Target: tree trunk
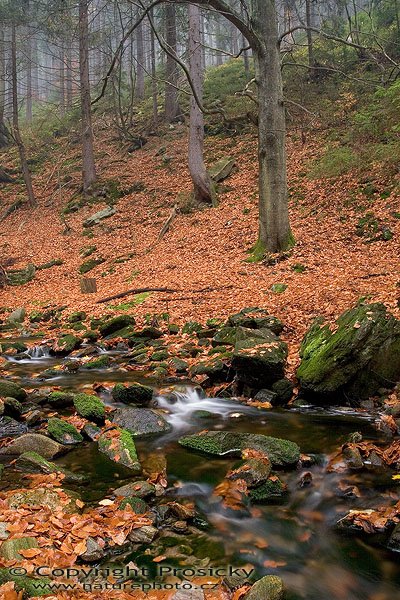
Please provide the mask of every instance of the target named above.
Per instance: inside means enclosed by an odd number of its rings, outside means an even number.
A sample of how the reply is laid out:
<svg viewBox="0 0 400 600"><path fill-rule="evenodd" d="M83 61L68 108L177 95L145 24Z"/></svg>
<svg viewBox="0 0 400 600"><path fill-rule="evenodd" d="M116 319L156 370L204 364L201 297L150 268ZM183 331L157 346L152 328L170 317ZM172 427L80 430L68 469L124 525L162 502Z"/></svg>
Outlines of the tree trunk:
<svg viewBox="0 0 400 600"><path fill-rule="evenodd" d="M79 0L79 45L80 67L80 84L81 102L82 148L83 172L83 189L85 193L89 191L91 186L96 182L96 171L94 157L92 120L89 71L88 20L88 0Z"/></svg>
<svg viewBox="0 0 400 600"><path fill-rule="evenodd" d="M27 87L26 90L26 120L28 124L32 124L33 112L33 99L32 76L32 30L29 23L26 28L27 39L26 44L26 63L27 67L26 76L27 77L26 82ZM27 13L29 19L29 9L30 5L29 0L27 0L26 7Z"/></svg>
<svg viewBox="0 0 400 600"><path fill-rule="evenodd" d="M176 63L172 57L167 54L166 61L166 74L165 97L165 117L168 122L173 122L181 113L178 101L178 92L177 88L178 76L178 68ZM166 44L173 53L176 53L177 49L176 13L176 9L175 5L171 3L167 3L165 7L166 31Z"/></svg>
<svg viewBox="0 0 400 600"><path fill-rule="evenodd" d="M190 106L189 149L189 168L194 187L194 194L196 202L216 205L215 193L211 180L204 163L204 116L192 94ZM201 36L201 12L198 6L189 4L189 38L190 74L193 85L200 101L202 101L203 93L203 74Z"/></svg>
<svg viewBox="0 0 400 600"><path fill-rule="evenodd" d="M36 206L36 199L34 194L30 172L26 157L25 149L19 128L18 100L17 73L17 57L16 34L16 27L14 24L12 27L11 54L12 96L13 130L14 138L18 148L23 176L27 192L29 206Z"/></svg>
<svg viewBox="0 0 400 600"><path fill-rule="evenodd" d="M144 68L145 60L144 46L143 29L143 25L144 24L140 23L136 30L136 86L135 95L138 100L143 100L145 93L145 72Z"/></svg>
<svg viewBox="0 0 400 600"><path fill-rule="evenodd" d="M153 126L156 131L158 127L158 87L157 83L156 62L155 35L152 27L150 27L150 34L151 56L151 64L152 86L153 120ZM152 22L154 23L154 12L155 11L151 10L149 15Z"/></svg>
<svg viewBox="0 0 400 600"><path fill-rule="evenodd" d="M285 114L279 45L277 17L274 0L253 0L252 21L253 28L260 42L253 48L254 54L259 106L259 239L254 253L260 255L264 252L275 253L287 250L293 245L294 241L289 225L287 191L285 135Z"/></svg>
<svg viewBox="0 0 400 600"><path fill-rule="evenodd" d="M314 56L313 43L312 32L310 29L312 26L311 3L311 0L306 0L306 15L307 37L308 63L310 71L310 75L312 75L314 70L315 61L314 60Z"/></svg>
<svg viewBox="0 0 400 600"><path fill-rule="evenodd" d="M4 120L5 114L5 99L6 101L5 92L6 64L5 53L5 42L4 29L0 27L0 148L7 146L9 142L9 134Z"/></svg>

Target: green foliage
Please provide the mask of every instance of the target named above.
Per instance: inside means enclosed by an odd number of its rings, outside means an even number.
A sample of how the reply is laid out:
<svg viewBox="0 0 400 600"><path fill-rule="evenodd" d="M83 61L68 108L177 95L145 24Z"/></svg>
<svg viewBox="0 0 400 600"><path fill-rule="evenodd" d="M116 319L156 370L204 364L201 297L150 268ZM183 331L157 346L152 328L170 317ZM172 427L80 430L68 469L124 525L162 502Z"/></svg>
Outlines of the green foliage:
<svg viewBox="0 0 400 600"><path fill-rule="evenodd" d="M351 148L347 147L334 147L326 149L324 154L313 163L310 170L310 177L315 178L324 178L337 177L347 172L351 169L357 166L358 162L357 157Z"/></svg>

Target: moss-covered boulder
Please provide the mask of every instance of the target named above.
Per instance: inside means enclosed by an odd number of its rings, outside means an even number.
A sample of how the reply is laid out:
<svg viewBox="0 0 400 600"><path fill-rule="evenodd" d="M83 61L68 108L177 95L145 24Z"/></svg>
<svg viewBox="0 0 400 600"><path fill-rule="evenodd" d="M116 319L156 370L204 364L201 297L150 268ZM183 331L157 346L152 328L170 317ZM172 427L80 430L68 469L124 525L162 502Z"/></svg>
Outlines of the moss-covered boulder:
<svg viewBox="0 0 400 600"><path fill-rule="evenodd" d="M127 404L133 404L139 406L148 406L153 396L153 390L151 387L135 383L127 386L120 383L115 385L112 391L112 396L115 401Z"/></svg>
<svg viewBox="0 0 400 600"><path fill-rule="evenodd" d="M22 435L27 432L27 427L26 423L19 422L8 416L0 416L0 439L13 437ZM1 404L0 406L0 413L1 411ZM3 409L4 411L4 404Z"/></svg>
<svg viewBox="0 0 400 600"><path fill-rule="evenodd" d="M82 510L76 505L76 500L80 499L78 494L73 492L60 489L43 488L39 487L34 489L18 490L8 497L7 501L9 508L17 510L23 505L48 508L54 512L61 510L66 513L73 513Z"/></svg>
<svg viewBox="0 0 400 600"><path fill-rule="evenodd" d="M257 389L268 387L284 377L284 370L288 351L287 344L281 340L269 329L253 329L238 327L236 341L231 364L232 368L236 371L239 381Z"/></svg>
<svg viewBox="0 0 400 600"><path fill-rule="evenodd" d="M267 504L268 503L276 503L285 498L287 491L286 485L275 475L271 475L266 481L255 487L249 490L249 498L254 502Z"/></svg>
<svg viewBox="0 0 400 600"><path fill-rule="evenodd" d="M74 395L71 393L62 392L58 391L54 391L47 396L46 400L49 405L55 408L63 408L68 407L73 405Z"/></svg>
<svg viewBox="0 0 400 600"><path fill-rule="evenodd" d="M99 328L100 334L104 337L108 336L114 333L127 327L135 325L135 320L133 316L127 315L121 315L110 319L103 324Z"/></svg>
<svg viewBox="0 0 400 600"><path fill-rule="evenodd" d="M47 431L49 435L59 443L68 445L73 444L77 444L83 441L83 437L75 427L71 424L64 420L55 417L48 419Z"/></svg>
<svg viewBox="0 0 400 600"><path fill-rule="evenodd" d="M284 588L282 579L280 577L272 575L268 575L256 582L245 596L243 600L283 600L284 596Z"/></svg>
<svg viewBox="0 0 400 600"><path fill-rule="evenodd" d="M277 318L271 315L264 309L256 307L249 307L243 309L238 313L231 315L228 319L226 326L235 327L233 328L242 327L252 329L269 329L278 336L282 333L284 326L282 322Z"/></svg>
<svg viewBox="0 0 400 600"><path fill-rule="evenodd" d="M63 480L67 483L81 484L89 482L86 476L74 473L59 466L52 462L48 461L39 454L35 452L26 452L19 456L15 464L16 468L26 473L42 473L47 474L56 473L60 473L64 476Z"/></svg>
<svg viewBox="0 0 400 600"><path fill-rule="evenodd" d="M289 467L294 465L299 461L300 455L300 450L297 444L288 440L270 437L259 434L226 432L214 431L204 431L197 434L187 436L179 440L179 444L190 449L204 453L219 456L240 456L242 451L246 449L253 449L258 451L267 456L272 465L278 467Z"/></svg>
<svg viewBox="0 0 400 600"><path fill-rule="evenodd" d="M0 379L0 397L10 397L14 398L19 401L24 401L27 397L26 391L18 385L12 382L5 379Z"/></svg>
<svg viewBox="0 0 400 600"><path fill-rule="evenodd" d="M138 458L134 441L132 435L127 429L115 428L114 429L110 429L101 434L98 439L98 447L100 451L108 456L111 460L128 468L135 473L139 473L141 470L141 466Z"/></svg>
<svg viewBox="0 0 400 600"><path fill-rule="evenodd" d="M312 398L315 402L330 403L348 399L355 400L365 399L375 394L382 387L391 388L400 378L400 322L391 315L383 304L376 303L369 305L360 304L340 316L333 331L319 320L314 323L303 340L300 351L301 364L297 372L302 395Z"/></svg>
<svg viewBox="0 0 400 600"><path fill-rule="evenodd" d="M268 457L263 458L249 458L244 460L239 463L234 465L233 469L227 473L226 478L230 480L236 480L240 479L244 480L249 488L258 486L266 482L271 472L271 463Z"/></svg>
<svg viewBox="0 0 400 600"><path fill-rule="evenodd" d="M105 406L97 396L80 393L75 396L73 401L75 409L79 415L89 420L100 423L104 422L105 414Z"/></svg>
<svg viewBox="0 0 400 600"><path fill-rule="evenodd" d="M219 382L223 382L227 381L228 368L223 361L217 358L213 359L199 362L191 367L189 370L190 376L193 377L200 375L204 375L208 378L211 383Z"/></svg>
<svg viewBox="0 0 400 600"><path fill-rule="evenodd" d="M107 355L103 355L92 359L86 363L85 362L84 368L91 370L103 369L108 368L111 366L111 358Z"/></svg>
<svg viewBox="0 0 400 600"><path fill-rule="evenodd" d="M23 557L20 553L21 550L25 550L38 547L37 537L23 537L4 541L1 545L0 550L0 555L3 559L8 560L23 560Z"/></svg>
<svg viewBox="0 0 400 600"><path fill-rule="evenodd" d="M50 579L46 577L38 577L36 578L23 575L17 575L12 572L11 573L9 568L2 568L0 571L0 586L10 581L15 583L16 592L24 592L25 596L30 597L39 597L49 595L53 592L53 585Z"/></svg>
<svg viewBox="0 0 400 600"><path fill-rule="evenodd" d="M128 504L130 506L135 514L144 514L149 511L149 507L143 499L136 497L132 497L130 498L124 498L120 503L119 507L122 511Z"/></svg>
<svg viewBox="0 0 400 600"><path fill-rule="evenodd" d="M139 498L143 499L153 495L156 493L156 486L146 481L136 481L127 484L116 489L112 492L115 497L135 498Z"/></svg>
<svg viewBox="0 0 400 600"><path fill-rule="evenodd" d="M41 434L33 433L27 433L11 441L11 443L5 446L0 449L0 455L19 455L28 452L35 452L39 453L46 458L53 458L66 452L66 448L62 445L49 437Z"/></svg>
<svg viewBox="0 0 400 600"><path fill-rule="evenodd" d="M106 260L104 257L100 256L96 258L95 257L91 258L90 258L82 263L79 268L79 273L81 274L85 274L92 270L97 266L103 264Z"/></svg>
<svg viewBox="0 0 400 600"><path fill-rule="evenodd" d="M170 424L159 414L155 411L150 409L128 407L117 409L112 416L112 422L121 427L128 430L135 438L148 437L146 436L158 435L169 432L171 428Z"/></svg>
<svg viewBox="0 0 400 600"><path fill-rule="evenodd" d="M69 354L81 346L81 339L71 334L67 334L62 336L53 344L52 349L53 352L58 355L64 355Z"/></svg>

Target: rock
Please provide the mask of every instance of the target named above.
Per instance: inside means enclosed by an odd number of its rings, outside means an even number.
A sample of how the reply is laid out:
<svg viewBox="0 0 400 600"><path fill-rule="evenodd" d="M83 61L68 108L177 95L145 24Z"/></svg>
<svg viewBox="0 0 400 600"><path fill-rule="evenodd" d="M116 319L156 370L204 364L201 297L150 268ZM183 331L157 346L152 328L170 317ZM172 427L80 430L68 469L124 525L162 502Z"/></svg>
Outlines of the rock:
<svg viewBox="0 0 400 600"><path fill-rule="evenodd" d="M223 346L234 346L236 342L236 335L237 331L236 327L229 326L225 326L218 330L212 339L212 344L214 347Z"/></svg>
<svg viewBox="0 0 400 600"><path fill-rule="evenodd" d="M63 408L68 407L73 405L74 398L73 394L63 392L55 391L50 394L47 398L47 403L51 406L55 408Z"/></svg>
<svg viewBox="0 0 400 600"><path fill-rule="evenodd" d="M79 558L83 561L87 563L97 562L105 558L106 554L101 546L97 542L96 540L89 536L86 540L86 549L84 553L79 555Z"/></svg>
<svg viewBox="0 0 400 600"><path fill-rule="evenodd" d="M3 401L4 410L3 411L5 415L18 419L22 415L23 411L23 406L19 401L14 398L6 397Z"/></svg>
<svg viewBox="0 0 400 600"><path fill-rule="evenodd" d="M26 309L22 307L15 310L8 316L7 321L7 322L12 323L21 323L25 320L26 314Z"/></svg>
<svg viewBox="0 0 400 600"><path fill-rule="evenodd" d="M10 397L14 398L19 401L22 402L27 398L27 394L20 386L12 382L5 379L0 379L0 397Z"/></svg>
<svg viewBox="0 0 400 600"><path fill-rule="evenodd" d="M83 227L87 228L92 227L98 224L103 220L112 216L116 213L116 209L110 206L100 211L99 211L92 215L83 222Z"/></svg>
<svg viewBox="0 0 400 600"><path fill-rule="evenodd" d="M287 490L285 485L276 475L272 475L269 479L260 485L253 488L249 490L249 497L253 502L266 503L276 502L280 500L285 497Z"/></svg>
<svg viewBox="0 0 400 600"><path fill-rule="evenodd" d="M187 582L182 582L187 584L188 589L183 589L178 591L173 595L172 600L204 600L205 596L203 590L199 588L193 588L193 583Z"/></svg>
<svg viewBox="0 0 400 600"><path fill-rule="evenodd" d="M57 418L53 418L48 419L47 431L49 435L59 443L68 445L73 444L77 444L83 441L83 437L75 427L71 424L64 420Z"/></svg>
<svg viewBox="0 0 400 600"><path fill-rule="evenodd" d="M229 317L226 325L234 328L241 327L252 329L268 329L277 335L281 334L284 328L283 323L275 317L268 314L266 310L256 307L250 307L244 309L238 313Z"/></svg>
<svg viewBox="0 0 400 600"><path fill-rule="evenodd" d="M71 334L67 334L62 336L54 343L52 347L52 351L57 355L64 355L69 354L73 351L80 347L82 342L79 338Z"/></svg>
<svg viewBox="0 0 400 600"><path fill-rule="evenodd" d="M27 425L24 423L20 423L10 417L6 416L0 416L0 439L9 437L13 437L18 436L24 434L27 430ZM1 455L1 449L0 452Z"/></svg>
<svg viewBox="0 0 400 600"><path fill-rule="evenodd" d="M293 395L294 387L293 383L289 380L285 378L279 380L272 384L271 390L277 395L277 399L276 403L272 403L273 406L278 405L286 405L291 399Z"/></svg>
<svg viewBox="0 0 400 600"><path fill-rule="evenodd" d="M262 329L256 330L239 327L237 333L237 339L234 350L231 366L237 373L238 379L242 382L252 387L259 388L269 387L270 385L283 378L285 365L287 356L287 344L283 342L273 333L268 329Z"/></svg>
<svg viewBox="0 0 400 600"><path fill-rule="evenodd" d="M154 540L158 533L158 531L155 527L148 525L135 529L129 534L128 538L131 542L135 543L146 544L150 544Z"/></svg>
<svg viewBox="0 0 400 600"><path fill-rule="evenodd" d="M10 523L5 522L1 522L0 525L0 540L7 540L10 535L9 531L8 530L8 525L10 525Z"/></svg>
<svg viewBox="0 0 400 600"><path fill-rule="evenodd" d="M284 588L282 579L278 576L268 575L256 582L244 597L244 600L283 600L284 594Z"/></svg>
<svg viewBox="0 0 400 600"><path fill-rule="evenodd" d="M390 550L397 552L400 552L400 524L397 524L394 529L388 541L387 546Z"/></svg>
<svg viewBox="0 0 400 600"><path fill-rule="evenodd" d="M99 436L102 432L101 428L98 427L92 424L88 423L83 427L82 432L89 440L93 441L97 441L97 440Z"/></svg>
<svg viewBox="0 0 400 600"><path fill-rule="evenodd" d="M121 496L131 498L129 497L145 498L156 493L156 487L152 484L145 481L137 481L135 482L129 483L114 490L112 494L116 497Z"/></svg>
<svg viewBox="0 0 400 600"><path fill-rule="evenodd" d="M23 576L12 573L9 568L0 569L0 585L7 583L11 581L14 582L16 590L24 594L24 596L31 598L31 597L48 596L54 592L53 583L50 579L46 577L34 578L23 575Z"/></svg>
<svg viewBox="0 0 400 600"><path fill-rule="evenodd" d="M114 387L112 391L112 396L115 401L127 404L134 404L138 406L148 406L153 396L153 389L147 386L136 383L126 386L118 382Z"/></svg>
<svg viewBox="0 0 400 600"><path fill-rule="evenodd" d="M128 430L136 438L165 433L171 430L170 424L160 415L156 411L149 409L128 407L118 409L113 413L111 419L113 423Z"/></svg>
<svg viewBox="0 0 400 600"><path fill-rule="evenodd" d="M67 483L83 484L88 482L88 478L86 476L74 473L60 467L54 463L48 461L36 452L25 452L18 457L15 464L16 468L24 472L31 473L42 473L47 474L60 472L65 476L63 480Z"/></svg>
<svg viewBox="0 0 400 600"><path fill-rule="evenodd" d="M108 355L105 355L95 358L92 359L83 365L85 369L91 370L98 369L103 369L107 368L111 366L111 359Z"/></svg>
<svg viewBox="0 0 400 600"><path fill-rule="evenodd" d="M82 393L75 396L73 402L76 410L79 415L89 420L96 422L103 423L105 416L105 406L97 396Z"/></svg>
<svg viewBox="0 0 400 600"><path fill-rule="evenodd" d="M181 374L185 373L188 371L189 365L186 361L177 357L173 357L169 362L170 366L174 369L176 373Z"/></svg>
<svg viewBox="0 0 400 600"><path fill-rule="evenodd" d="M225 382L227 378L228 370L227 366L219 359L215 359L205 362L200 362L192 366L189 370L190 376L194 377L198 375L206 375L211 383L220 382Z"/></svg>
<svg viewBox="0 0 400 600"><path fill-rule="evenodd" d="M224 158L218 161L209 169L210 177L215 183L219 183L229 177L233 170L236 165L235 159L227 157L229 158Z"/></svg>
<svg viewBox="0 0 400 600"><path fill-rule="evenodd" d="M53 489L47 488L38 488L34 489L30 489L15 493L8 498L8 504L11 509L17 509L23 505L44 507L48 507L51 511L55 512L61 510L67 513L77 512L76 495L71 492L66 492L63 490L59 493Z"/></svg>
<svg viewBox="0 0 400 600"><path fill-rule="evenodd" d="M297 373L302 395L312 398L314 403L338 403L352 399L359 401L375 395L383 383L400 381L400 322L390 315L383 304L376 303L368 305L361 304L341 315L337 321L333 334L328 325L322 326L321 319L314 323L303 340L300 351L301 363Z"/></svg>
<svg viewBox="0 0 400 600"><path fill-rule="evenodd" d="M1 544L0 551L0 556L5 560L24 560L23 556L20 553L21 550L25 550L38 547L37 538L33 537L23 537L5 541Z"/></svg>
<svg viewBox="0 0 400 600"><path fill-rule="evenodd" d="M234 466L232 470L227 473L226 478L232 480L243 479L249 488L255 487L267 481L268 478L271 472L271 463L267 456L264 460L253 458L241 461L240 463Z"/></svg>
<svg viewBox="0 0 400 600"><path fill-rule="evenodd" d="M135 514L144 514L149 511L149 507L143 499L136 497L127 497L122 500L119 507L122 511L128 504L130 506Z"/></svg>
<svg viewBox="0 0 400 600"><path fill-rule="evenodd" d="M15 439L7 446L0 449L0 455L19 455L28 452L36 452L41 454L45 458L53 458L66 452L66 448L57 442L46 436L34 433L27 433Z"/></svg>
<svg viewBox="0 0 400 600"><path fill-rule="evenodd" d="M7 272L8 284L16 286L20 285L24 285L31 281L35 278L36 270L36 266L30 263L25 269L13 270L8 270Z"/></svg>
<svg viewBox="0 0 400 600"><path fill-rule="evenodd" d="M99 328L100 334L104 337L108 336L126 327L133 326L135 323L135 318L129 315L121 315L110 319L103 324Z"/></svg>
<svg viewBox="0 0 400 600"><path fill-rule="evenodd" d="M364 465L360 452L358 448L346 447L343 451L343 455L345 459L346 463L349 469L356 470L363 469Z"/></svg>
<svg viewBox="0 0 400 600"><path fill-rule="evenodd" d="M141 471L141 466L139 462L134 441L130 432L125 429L116 428L114 429L108 429L98 437L98 445L100 452L104 453L112 460L118 464L123 465L137 473Z"/></svg>
<svg viewBox="0 0 400 600"><path fill-rule="evenodd" d="M278 400L279 402L278 396L276 393L270 390L266 389L260 389L254 397L254 400L265 403L267 402L274 406L278 405Z"/></svg>
<svg viewBox="0 0 400 600"><path fill-rule="evenodd" d="M290 441L258 434L225 432L213 431L206 431L198 434L190 435L179 440L179 444L185 447L212 455L223 456L227 455L240 456L243 449L252 449L260 451L267 456L273 466L284 467L296 465L300 458L300 450L297 444Z"/></svg>

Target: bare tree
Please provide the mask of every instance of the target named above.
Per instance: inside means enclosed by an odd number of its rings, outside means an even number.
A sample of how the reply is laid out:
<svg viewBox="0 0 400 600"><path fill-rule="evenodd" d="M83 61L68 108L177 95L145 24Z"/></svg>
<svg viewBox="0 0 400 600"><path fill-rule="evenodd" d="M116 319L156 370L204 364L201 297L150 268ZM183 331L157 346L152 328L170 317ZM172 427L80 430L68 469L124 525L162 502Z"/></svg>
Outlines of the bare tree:
<svg viewBox="0 0 400 600"><path fill-rule="evenodd" d="M189 148L189 168L194 188L194 195L196 202L216 205L216 197L212 182L204 163L204 117L198 103L203 101L203 68L201 38L201 12L198 6L190 3L189 8L189 68L192 85L195 90L197 97L197 102L192 94L190 105Z"/></svg>
<svg viewBox="0 0 400 600"><path fill-rule="evenodd" d="M83 176L83 189L85 193L89 191L91 187L96 181L96 170L94 156L94 146L91 107L90 82L89 73L89 51L88 4L88 0L79 0L79 36L80 78L81 110Z"/></svg>
<svg viewBox="0 0 400 600"><path fill-rule="evenodd" d="M165 7L165 36L167 47L171 52L167 54L166 61L166 74L165 97L165 117L168 122L174 121L181 113L178 101L178 92L177 88L178 78L178 68L176 62L173 57L177 53L176 9L175 4L168 2Z"/></svg>

